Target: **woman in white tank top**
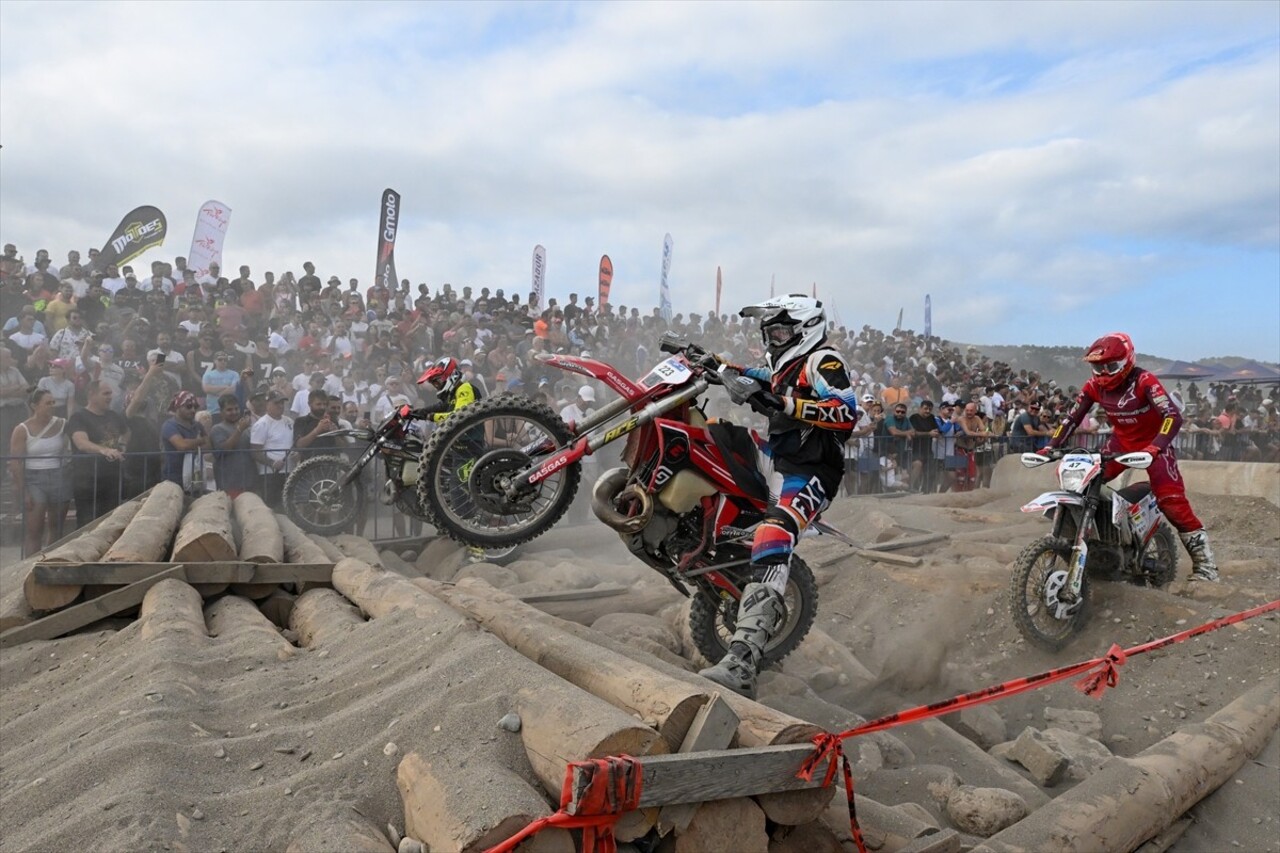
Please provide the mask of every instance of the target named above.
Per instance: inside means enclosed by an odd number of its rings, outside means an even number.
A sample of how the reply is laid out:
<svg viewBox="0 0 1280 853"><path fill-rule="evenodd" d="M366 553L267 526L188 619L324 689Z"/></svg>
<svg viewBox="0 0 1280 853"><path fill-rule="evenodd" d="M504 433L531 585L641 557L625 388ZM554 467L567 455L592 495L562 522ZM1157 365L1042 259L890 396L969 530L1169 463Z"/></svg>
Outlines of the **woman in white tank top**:
<svg viewBox="0 0 1280 853"><path fill-rule="evenodd" d="M65 432L66 420L53 414L58 402L49 390L39 389L32 394L29 403L33 416L19 425L13 431L10 444L10 466L15 484L24 504L24 556L36 553L46 542L60 539L70 497L66 474L68 439Z"/></svg>

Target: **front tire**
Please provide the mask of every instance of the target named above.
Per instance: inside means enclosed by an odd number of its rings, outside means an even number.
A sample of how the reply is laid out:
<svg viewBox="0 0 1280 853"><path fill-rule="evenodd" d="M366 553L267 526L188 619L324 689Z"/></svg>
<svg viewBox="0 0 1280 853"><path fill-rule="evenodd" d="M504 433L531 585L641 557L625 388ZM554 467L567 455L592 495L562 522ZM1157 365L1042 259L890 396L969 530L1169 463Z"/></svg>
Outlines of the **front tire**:
<svg viewBox="0 0 1280 853"><path fill-rule="evenodd" d="M1052 611L1048 600L1047 587L1055 574L1069 572L1072 546L1067 540L1050 537L1044 537L1027 545L1015 561L1009 589L1010 610L1015 625L1021 634L1034 645L1047 651L1057 652L1067 646L1083 628L1089 616L1091 591L1090 581L1087 575L1082 578L1081 602L1066 618L1058 618Z"/></svg>
<svg viewBox="0 0 1280 853"><path fill-rule="evenodd" d="M802 558L793 553L784 597L787 613L786 621L766 646L760 669L779 663L800 645L815 621L818 602L818 588L812 572ZM725 611L718 600L713 600L704 589L699 589L692 598L689 621L692 638L699 652L713 664L718 662L728 650L736 626L737 602L727 603L729 613Z"/></svg>
<svg viewBox="0 0 1280 853"><path fill-rule="evenodd" d="M1178 563L1178 541L1169 523L1161 523L1160 527L1151 539L1143 556L1142 573L1147 586L1159 589L1165 588L1176 579Z"/></svg>
<svg viewBox="0 0 1280 853"><path fill-rule="evenodd" d="M503 481L566 445L573 436L562 420L548 407L518 395L506 394L472 404L450 415L430 437L422 454L417 487L418 498L431 523L450 537L466 545L489 549L509 548L531 540L549 530L568 511L581 479L581 464L565 466L511 500L501 489ZM503 437L505 446L491 446L491 434Z"/></svg>
<svg viewBox="0 0 1280 853"><path fill-rule="evenodd" d="M339 491L337 485L350 467L350 463L342 457L325 455L312 457L302 462L286 479L283 490L283 502L287 516L304 531L325 536L334 535L350 529L359 518L364 507L364 495L358 479Z"/></svg>

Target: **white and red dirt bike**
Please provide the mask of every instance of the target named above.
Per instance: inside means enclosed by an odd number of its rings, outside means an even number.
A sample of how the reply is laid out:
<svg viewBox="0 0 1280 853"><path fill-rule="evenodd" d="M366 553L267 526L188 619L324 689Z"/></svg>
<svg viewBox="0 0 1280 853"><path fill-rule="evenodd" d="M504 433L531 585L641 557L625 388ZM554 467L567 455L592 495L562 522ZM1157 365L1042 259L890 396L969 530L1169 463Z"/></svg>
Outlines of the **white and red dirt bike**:
<svg viewBox="0 0 1280 853"><path fill-rule="evenodd" d="M428 440L421 459L418 496L435 524L461 543L488 548L516 545L546 532L565 514L579 485L583 458L624 437L623 465L601 474L592 492L592 509L599 519L616 531L632 554L665 576L682 594L692 597L690 624L692 636L702 654L714 663L724 655L734 631L741 590L754 579L750 561L752 536L769 505L768 487L756 467L756 444L749 430L727 423L709 423L697 402L712 384L718 384L717 359L698 346L666 335L659 346L668 357L635 383L609 365L592 359L558 355L543 358L545 364L602 381L621 396L570 429L550 408L519 395L503 395L475 403L451 416ZM797 647L812 626L817 608L817 587L810 568L794 554L785 595L786 620L764 651L764 664L776 663ZM807 532L844 536L819 520Z"/></svg>
<svg viewBox="0 0 1280 853"><path fill-rule="evenodd" d="M1104 483L1102 474L1107 462L1113 461L1135 470L1150 467L1152 454L1141 451L1116 454L1057 449L1046 453L1022 453L1019 461L1032 469L1056 460L1060 489L1044 493L1020 509L1027 513L1040 513L1053 519L1053 532L1027 545L1015 562L1009 590L1011 616L1020 633L1034 645L1053 652L1062 649L1083 629L1090 615L1091 581L1119 580L1142 586L1164 588L1177 576L1177 537L1159 508L1148 481L1114 489Z"/></svg>

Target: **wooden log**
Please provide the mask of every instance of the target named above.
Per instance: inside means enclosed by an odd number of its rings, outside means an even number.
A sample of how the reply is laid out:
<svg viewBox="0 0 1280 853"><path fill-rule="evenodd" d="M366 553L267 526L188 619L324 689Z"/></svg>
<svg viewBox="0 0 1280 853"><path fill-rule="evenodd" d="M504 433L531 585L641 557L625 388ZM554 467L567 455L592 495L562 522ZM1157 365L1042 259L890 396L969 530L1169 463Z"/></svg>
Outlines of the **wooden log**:
<svg viewBox="0 0 1280 853"><path fill-rule="evenodd" d="M143 599L140 618L141 638L145 641L153 641L172 636L181 642L193 644L207 640L206 624L201 609L202 599L198 592L187 583L174 579L166 579L152 586Z"/></svg>
<svg viewBox="0 0 1280 853"><path fill-rule="evenodd" d="M690 753L708 750L723 750L728 748L735 736L739 718L717 692L711 700L701 708L679 748L679 753ZM673 831L680 833L686 830L700 804L682 803L663 807L659 814L657 828L659 836L664 836Z"/></svg>
<svg viewBox="0 0 1280 853"><path fill-rule="evenodd" d="M566 769L571 762L618 755L649 756L668 752L666 742L651 729L638 725L627 715L601 703L613 713L596 717L588 710L598 699L573 687L567 690L554 690L541 685L524 688L517 695L517 706L521 719L521 737L532 769L549 794L558 795L564 785ZM657 820L658 808L649 808L623 813L615 828L615 834L619 841L633 840L647 833ZM590 697L594 702L583 703L583 697Z"/></svg>
<svg viewBox="0 0 1280 853"><path fill-rule="evenodd" d="M599 646L583 644L580 639L561 630L543 614L528 606L510 607L482 594L473 594L466 584L451 587L422 577L418 585L470 616L513 648L549 671L653 726L667 743L668 752L678 750L700 708L709 701L711 693L653 670L637 666L633 660Z"/></svg>
<svg viewBox="0 0 1280 853"><path fill-rule="evenodd" d="M517 708L522 719L521 735L531 768L549 794L559 797L568 762L623 753L636 756L666 753L666 743L655 731L638 723L633 717L545 670L490 635L479 632L474 621L397 574L372 567L359 560L348 558L336 564L333 574L334 587L374 618L407 611L428 622L434 631L474 632L478 648L474 658L478 679L484 667L499 667L503 679L521 684L515 691ZM624 814L618 825L617 837L623 841L643 835L656 821L656 808Z"/></svg>
<svg viewBox="0 0 1280 853"><path fill-rule="evenodd" d="M332 563L311 564L255 563L234 560L229 562L187 563L187 576L192 582L205 584L228 583L276 584L306 580L328 580L332 572ZM38 583L47 584L122 585L140 580L175 564L166 562L112 563L58 564L36 563L33 572Z"/></svg>
<svg viewBox="0 0 1280 853"><path fill-rule="evenodd" d="M853 553L866 559L908 567L918 567L923 564L923 559L919 557L914 557L873 550L866 548L853 548Z"/></svg>
<svg viewBox="0 0 1280 853"><path fill-rule="evenodd" d="M335 564L347 556L330 539L314 534L307 534L307 538L325 553L327 559Z"/></svg>
<svg viewBox="0 0 1280 853"><path fill-rule="evenodd" d="M182 519L175 540L171 560L178 562L204 562L237 560L237 552L231 510L231 500L226 492L216 490L195 500ZM191 583L205 597L211 597L226 591L228 583Z"/></svg>
<svg viewBox="0 0 1280 853"><path fill-rule="evenodd" d="M336 810L329 807L324 811L306 815L286 846L286 853L332 853L337 850L346 853L396 853L396 849L373 822L352 808Z"/></svg>
<svg viewBox="0 0 1280 853"><path fill-rule="evenodd" d="M377 550L368 539L350 534L340 534L332 537L333 543L344 555L358 559L372 566L381 566L380 556Z"/></svg>
<svg viewBox="0 0 1280 853"><path fill-rule="evenodd" d="M289 563L334 563L343 556L334 549L335 553L331 554L323 549L287 516L277 513L275 517L282 536L285 561ZM293 591L300 595L313 588L331 587L330 580L326 578L322 581L299 580L294 583Z"/></svg>
<svg viewBox="0 0 1280 853"><path fill-rule="evenodd" d="M551 811L543 795L512 770L487 760L473 760L460 767L443 756L425 757L416 752L408 752L397 767L397 782L404 805L405 835L425 842L429 850L479 853L511 837L535 819L548 815ZM521 852L574 853L574 844L569 831L549 826L521 845Z"/></svg>
<svg viewBox="0 0 1280 853"><path fill-rule="evenodd" d="M937 719L926 719L917 724L900 728L895 733L913 752L919 763L939 764L947 766L963 766L966 783L979 787L1002 788L1016 793L1024 799L1030 809L1034 810L1049 801L1049 797L1036 785L1018 772L1007 762L989 754L975 743Z"/></svg>
<svg viewBox="0 0 1280 853"><path fill-rule="evenodd" d="M33 562L77 562L100 559L121 535L142 505L144 498L140 496L121 505L111 512L94 520L84 527L60 540L37 556ZM23 581L24 598L33 611L48 611L67 606L80 595L82 585L62 585L57 587L41 584L28 572Z"/></svg>
<svg viewBox="0 0 1280 853"><path fill-rule="evenodd" d="M1131 758L1116 757L1071 790L985 841L975 852L1131 850L1164 831L1193 806L1232 777L1247 760L1260 753L1280 725L1280 693L1273 682L1265 680L1201 723L1189 725Z"/></svg>
<svg viewBox="0 0 1280 853"><path fill-rule="evenodd" d="M177 565L158 572L153 576L123 587L119 587L106 594L51 614L41 619L11 628L0 634L0 648L31 641L53 639L139 605L152 587L164 580L172 578L181 581L183 577L183 566Z"/></svg>
<svg viewBox="0 0 1280 853"><path fill-rule="evenodd" d="M297 596L278 587L265 599L258 603L259 610L272 624L279 628L284 629L288 628L291 614L297 600Z"/></svg>
<svg viewBox="0 0 1280 853"><path fill-rule="evenodd" d="M766 831L765 813L748 797L705 802L697 810L687 828L675 836L674 853L703 853L707 851L734 851L738 853L766 853L769 849L769 837Z"/></svg>
<svg viewBox="0 0 1280 853"><path fill-rule="evenodd" d="M36 617L25 597L25 579L35 566L35 557L30 557L12 564L0 561L0 633L31 623Z"/></svg>
<svg viewBox="0 0 1280 853"><path fill-rule="evenodd" d="M289 617L289 627L298 635L300 643L307 648L321 645L343 635L365 622L358 609L340 594L333 590L319 588L306 591L295 601Z"/></svg>
<svg viewBox="0 0 1280 853"><path fill-rule="evenodd" d="M171 560L175 562L203 562L236 560L238 555L231 515L231 502L227 492L215 491L206 494L195 500L182 519L174 543Z"/></svg>
<svg viewBox="0 0 1280 853"><path fill-rule="evenodd" d="M889 806L859 794L855 794L858 821L869 847L878 851L893 853L911 844L914 840L938 832L937 828L918 819L897 808ZM847 835L849 831L849 819L846 798L843 794L835 799L821 820L841 835Z"/></svg>
<svg viewBox="0 0 1280 853"><path fill-rule="evenodd" d="M862 550L877 551L891 551L937 543L948 540L950 536L945 533L929 533L922 535L904 537L865 546Z"/></svg>
<svg viewBox="0 0 1280 853"><path fill-rule="evenodd" d="M229 595L220 598L205 609L204 616L209 635L215 638L233 640L240 646L248 646L256 655L273 655L279 660L289 660L296 652L296 648L283 637L279 631L250 599Z"/></svg>
<svg viewBox="0 0 1280 853"><path fill-rule="evenodd" d="M101 558L103 562L152 562L165 560L169 553L169 547L184 511L184 494L180 486L168 480L154 486L127 527Z"/></svg>
<svg viewBox="0 0 1280 853"><path fill-rule="evenodd" d="M284 562L283 534L274 516L259 495L251 492L242 492L235 500L233 505L237 534L237 551L240 559L247 562L269 564L275 564ZM266 598L276 587L278 583L256 582L249 584L232 584L232 591L239 595L256 600Z"/></svg>

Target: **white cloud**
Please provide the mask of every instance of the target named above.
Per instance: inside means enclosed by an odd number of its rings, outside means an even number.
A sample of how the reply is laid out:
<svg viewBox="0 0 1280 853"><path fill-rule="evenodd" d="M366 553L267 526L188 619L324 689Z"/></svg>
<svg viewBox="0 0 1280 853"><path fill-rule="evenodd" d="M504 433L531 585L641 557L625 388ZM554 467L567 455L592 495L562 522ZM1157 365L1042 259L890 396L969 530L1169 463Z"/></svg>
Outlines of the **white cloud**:
<svg viewBox="0 0 1280 853"><path fill-rule="evenodd" d="M84 247L99 242L129 207L154 202L170 216L166 254L183 253L199 203L217 197L234 209L227 260L278 270L311 258L324 270L366 278L372 273L378 196L387 185L403 192L405 217L396 254L401 274L417 280L527 288L532 245L547 245L551 290L586 289L602 251L616 262L615 300L643 305L655 302L662 234L673 233L677 311L709 308L716 265L725 267L726 306L765 295L772 272L791 290L818 282L848 316L884 312L884 290L913 305L927 292L950 294L935 319L1003 321L1017 316L1017 288L1052 289L1061 316L1016 325L1031 342L1064 343L1073 323L1093 322L1111 288L1164 293L1166 279L1202 271L1203 251L1230 253L1264 309L1280 306L1263 286L1280 244L1280 76L1274 8L1258 3L1181 3L1176 16L1159 4L796 3L418 4L61 4L6 2L0 6L0 229L23 249ZM1280 356L1275 328L1250 336L1203 327L1182 335L1176 314L1144 320L1172 356L1223 353L1243 339L1263 358Z"/></svg>

